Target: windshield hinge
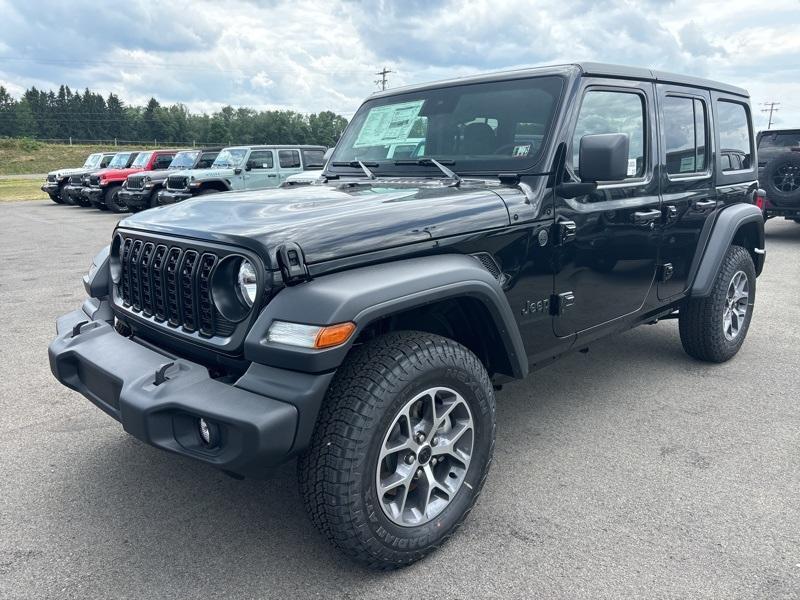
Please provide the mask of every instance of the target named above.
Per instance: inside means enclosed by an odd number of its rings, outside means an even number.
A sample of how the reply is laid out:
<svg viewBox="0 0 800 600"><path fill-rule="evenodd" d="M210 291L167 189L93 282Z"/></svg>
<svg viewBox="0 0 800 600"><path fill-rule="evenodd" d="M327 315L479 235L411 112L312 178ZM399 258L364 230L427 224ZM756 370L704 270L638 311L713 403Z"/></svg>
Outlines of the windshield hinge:
<svg viewBox="0 0 800 600"><path fill-rule="evenodd" d="M289 285L310 279L302 250L295 242L287 242L278 247L276 255L278 264L285 284Z"/></svg>

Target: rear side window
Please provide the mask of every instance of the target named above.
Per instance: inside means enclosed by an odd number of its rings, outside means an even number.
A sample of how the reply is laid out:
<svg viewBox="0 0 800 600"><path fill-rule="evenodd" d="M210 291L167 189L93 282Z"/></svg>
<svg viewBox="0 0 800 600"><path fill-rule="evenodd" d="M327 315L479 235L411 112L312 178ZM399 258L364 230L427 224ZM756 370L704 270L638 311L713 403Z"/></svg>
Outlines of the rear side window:
<svg viewBox="0 0 800 600"><path fill-rule="evenodd" d="M112 160L114 157L114 155L110 155L108 156L104 156L101 161L100 166L102 168L106 168Z"/></svg>
<svg viewBox="0 0 800 600"><path fill-rule="evenodd" d="M644 127L645 115L642 95L631 92L600 90L591 90L584 96L572 142L573 166L580 173L579 158L580 140L585 134L626 133L629 138L628 177L643 177L645 167L644 152Z"/></svg>
<svg viewBox="0 0 800 600"><path fill-rule="evenodd" d="M170 164L175 155L173 154L163 154L158 156L154 162L153 169L154 170L166 169Z"/></svg>
<svg viewBox="0 0 800 600"><path fill-rule="evenodd" d="M752 136L746 109L742 103L724 100L718 100L716 119L718 126L720 141L720 151L723 156L726 152L737 153L742 157L742 166L737 168L747 169L751 168L752 162L751 154L752 142ZM729 169L723 164L723 171L730 170L738 170L733 161Z"/></svg>
<svg viewBox="0 0 800 600"><path fill-rule="evenodd" d="M705 105L701 100L687 97L668 96L664 99L663 110L663 125L665 145L667 173L673 175L691 174L705 171L707 164L707 119Z"/></svg>
<svg viewBox="0 0 800 600"><path fill-rule="evenodd" d="M324 156L325 152L322 150L302 150L303 160L306 169L324 168Z"/></svg>
<svg viewBox="0 0 800 600"><path fill-rule="evenodd" d="M299 150L279 150L279 163L281 168L300 168L301 166Z"/></svg>
<svg viewBox="0 0 800 600"><path fill-rule="evenodd" d="M217 157L219 153L217 152L212 152L208 153L203 153L200 159L194 168L202 169L211 167L214 161Z"/></svg>

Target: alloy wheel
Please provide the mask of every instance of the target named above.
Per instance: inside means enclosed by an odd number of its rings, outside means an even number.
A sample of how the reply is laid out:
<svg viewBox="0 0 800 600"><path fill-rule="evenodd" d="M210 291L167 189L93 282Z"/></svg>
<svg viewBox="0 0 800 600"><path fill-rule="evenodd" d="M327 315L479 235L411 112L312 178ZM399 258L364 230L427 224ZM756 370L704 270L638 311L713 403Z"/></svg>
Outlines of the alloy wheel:
<svg viewBox="0 0 800 600"><path fill-rule="evenodd" d="M723 312L723 330L726 338L730 341L735 340L744 326L749 304L750 290L749 281L746 274L742 271L737 271L734 275L728 287Z"/></svg>

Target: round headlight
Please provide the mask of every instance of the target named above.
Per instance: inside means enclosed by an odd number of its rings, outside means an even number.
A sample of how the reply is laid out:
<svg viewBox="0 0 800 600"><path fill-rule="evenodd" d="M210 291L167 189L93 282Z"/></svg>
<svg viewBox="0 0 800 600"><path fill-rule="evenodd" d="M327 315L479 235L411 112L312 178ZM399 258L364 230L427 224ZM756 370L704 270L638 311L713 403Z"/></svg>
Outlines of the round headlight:
<svg viewBox="0 0 800 600"><path fill-rule="evenodd" d="M256 298L257 292L257 279L255 270L253 265L246 259L241 262L237 278L239 291L242 298L248 306L252 306Z"/></svg>

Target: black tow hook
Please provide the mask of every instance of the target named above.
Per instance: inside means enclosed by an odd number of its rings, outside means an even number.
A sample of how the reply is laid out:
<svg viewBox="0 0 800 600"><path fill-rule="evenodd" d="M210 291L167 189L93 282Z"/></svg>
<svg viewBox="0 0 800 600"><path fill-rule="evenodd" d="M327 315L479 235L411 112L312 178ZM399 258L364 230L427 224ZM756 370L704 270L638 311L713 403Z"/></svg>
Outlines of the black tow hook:
<svg viewBox="0 0 800 600"><path fill-rule="evenodd" d="M160 385L169 380L169 379L166 375L167 370L175 364L174 362L170 362L162 365L155 371L155 375L153 383L156 386Z"/></svg>

